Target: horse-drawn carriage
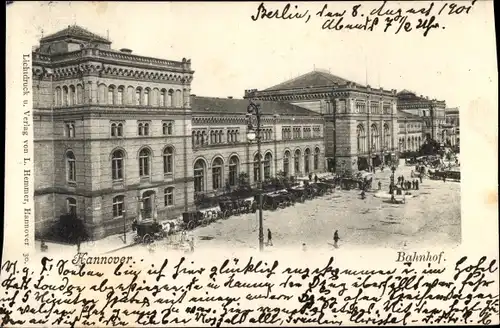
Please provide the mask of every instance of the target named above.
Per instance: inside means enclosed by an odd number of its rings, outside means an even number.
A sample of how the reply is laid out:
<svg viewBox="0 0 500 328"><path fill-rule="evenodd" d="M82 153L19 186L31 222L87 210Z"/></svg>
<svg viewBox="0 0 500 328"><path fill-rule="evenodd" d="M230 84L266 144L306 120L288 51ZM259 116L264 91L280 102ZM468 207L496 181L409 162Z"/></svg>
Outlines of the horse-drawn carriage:
<svg viewBox="0 0 500 328"><path fill-rule="evenodd" d="M159 240L167 236L167 232L163 229L162 225L155 221L149 221L134 222L132 225L132 230L136 232L136 234L134 237L134 242L139 243L149 244L155 241L155 240Z"/></svg>
<svg viewBox="0 0 500 328"><path fill-rule="evenodd" d="M186 212L182 213L182 217L181 230L191 230L200 225L201 225L204 217L204 214L200 211L192 211L190 212Z"/></svg>
<svg viewBox="0 0 500 328"><path fill-rule="evenodd" d="M252 201L245 199L234 198L232 199L224 199L219 202L219 206L221 210L223 219L233 215L241 215L239 214L249 213L253 211Z"/></svg>
<svg viewBox="0 0 500 328"><path fill-rule="evenodd" d="M294 187L288 188L287 190L289 193L294 202L297 201L302 203L305 202L305 201L307 197L307 192L306 188L300 186L296 186Z"/></svg>
<svg viewBox="0 0 500 328"><path fill-rule="evenodd" d="M318 182L314 184L320 191L320 195L328 194L334 191L334 184L321 181Z"/></svg>

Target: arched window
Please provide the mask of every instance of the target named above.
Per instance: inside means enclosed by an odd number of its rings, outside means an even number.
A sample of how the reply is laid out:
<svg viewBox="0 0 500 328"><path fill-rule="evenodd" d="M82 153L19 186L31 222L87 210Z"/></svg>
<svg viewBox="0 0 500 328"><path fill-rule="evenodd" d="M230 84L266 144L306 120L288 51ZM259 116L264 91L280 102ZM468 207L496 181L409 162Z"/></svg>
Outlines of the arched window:
<svg viewBox="0 0 500 328"><path fill-rule="evenodd" d="M76 199L70 197L66 199L67 211L68 214L74 216L78 215L77 214L77 206Z"/></svg>
<svg viewBox="0 0 500 328"><path fill-rule="evenodd" d="M260 154L256 154L254 157L254 180L255 182L259 181L260 175L260 164L259 162Z"/></svg>
<svg viewBox="0 0 500 328"><path fill-rule="evenodd" d="M215 142L216 137L215 136L215 131L210 131L210 144L214 144Z"/></svg>
<svg viewBox="0 0 500 328"><path fill-rule="evenodd" d="M213 161L212 166L212 178L213 190L221 189L222 185L222 173L223 163L222 159L218 157Z"/></svg>
<svg viewBox="0 0 500 328"><path fill-rule="evenodd" d="M289 176L290 170L289 165L290 157L290 153L289 151L285 151L283 159L283 171L285 176Z"/></svg>
<svg viewBox="0 0 500 328"><path fill-rule="evenodd" d="M196 144L196 131L192 131L192 146L194 147Z"/></svg>
<svg viewBox="0 0 500 328"><path fill-rule="evenodd" d="M206 131L203 131L201 134L201 145L203 145L207 144L207 135Z"/></svg>
<svg viewBox="0 0 500 328"><path fill-rule="evenodd" d="M135 91L135 105L141 105L141 88L137 88Z"/></svg>
<svg viewBox="0 0 500 328"><path fill-rule="evenodd" d="M76 95L76 91L75 86L71 85L69 88L69 94L70 92L69 99L69 104L72 105L76 105L77 101Z"/></svg>
<svg viewBox="0 0 500 328"><path fill-rule="evenodd" d="M314 159L314 170L318 170L319 168L319 160L320 150L317 146L317 148L315 148Z"/></svg>
<svg viewBox="0 0 500 328"><path fill-rule="evenodd" d="M174 92L171 88L168 92L167 97L166 106L169 107L173 107L173 98Z"/></svg>
<svg viewBox="0 0 500 328"><path fill-rule="evenodd" d="M139 173L140 177L149 177L150 175L150 151L146 148L145 148L140 151L139 156Z"/></svg>
<svg viewBox="0 0 500 328"><path fill-rule="evenodd" d="M116 127L117 136L119 137L123 136L123 125L122 123L118 123Z"/></svg>
<svg viewBox="0 0 500 328"><path fill-rule="evenodd" d="M172 174L173 172L173 148L171 147L167 147L164 149L163 156L163 160L164 174Z"/></svg>
<svg viewBox="0 0 500 328"><path fill-rule="evenodd" d="M113 198L112 208L113 206L113 218L119 218L123 217L124 211L124 196L117 196Z"/></svg>
<svg viewBox="0 0 500 328"><path fill-rule="evenodd" d="M229 161L229 183L232 187L233 186L237 185L238 179L238 170L239 162L238 157L234 156L232 156Z"/></svg>
<svg viewBox="0 0 500 328"><path fill-rule="evenodd" d="M119 105L123 105L125 103L124 92L124 88L125 87L121 86L118 88L117 95L116 104Z"/></svg>
<svg viewBox="0 0 500 328"><path fill-rule="evenodd" d="M112 157L112 179L115 180L123 180L123 162L124 156L123 151L119 150L117 150L113 152Z"/></svg>
<svg viewBox="0 0 500 328"><path fill-rule="evenodd" d="M149 123L144 123L143 128L144 126L144 135L147 136L149 135Z"/></svg>
<svg viewBox="0 0 500 328"><path fill-rule="evenodd" d="M310 169L310 149L308 148L307 147L304 153L304 173L307 174L309 173Z"/></svg>
<svg viewBox="0 0 500 328"><path fill-rule="evenodd" d="M411 150L411 140L409 136L407 139L406 150Z"/></svg>
<svg viewBox="0 0 500 328"><path fill-rule="evenodd" d="M294 154L294 174L296 175L300 173L300 163L301 151L298 149L297 149Z"/></svg>
<svg viewBox="0 0 500 328"><path fill-rule="evenodd" d="M365 131L363 125L362 126L361 124L357 126L357 147L358 153L362 153L366 152L365 146L366 144L366 136Z"/></svg>
<svg viewBox="0 0 500 328"><path fill-rule="evenodd" d="M163 135L172 135L173 133L173 123L171 122L164 122L162 126L162 129Z"/></svg>
<svg viewBox="0 0 500 328"><path fill-rule="evenodd" d="M271 172L272 154L270 153L266 153L264 159L264 179L270 179L271 177Z"/></svg>
<svg viewBox="0 0 500 328"><path fill-rule="evenodd" d="M166 102L167 98L167 91L164 89L161 90L160 99L160 107L165 107Z"/></svg>
<svg viewBox="0 0 500 328"><path fill-rule="evenodd" d="M68 106L69 104L69 95L68 88L67 86L63 86L62 91L63 92L62 96L63 106Z"/></svg>
<svg viewBox="0 0 500 328"><path fill-rule="evenodd" d="M371 127L371 129L372 141L371 139L372 144L371 146L373 151L379 150L380 146L379 139L379 134L377 126L374 123Z"/></svg>
<svg viewBox="0 0 500 328"><path fill-rule="evenodd" d="M56 87L54 97L54 102L55 106L61 106L61 102L62 98L61 88L60 87Z"/></svg>
<svg viewBox="0 0 500 328"><path fill-rule="evenodd" d="M197 131L196 134L196 144L199 145L201 144L201 140L202 136L200 131Z"/></svg>
<svg viewBox="0 0 500 328"><path fill-rule="evenodd" d="M139 123L138 126L138 135L141 136L144 134L144 128L143 123Z"/></svg>
<svg viewBox="0 0 500 328"><path fill-rule="evenodd" d="M181 90L176 90L175 97L175 107L182 107L182 95Z"/></svg>
<svg viewBox="0 0 500 328"><path fill-rule="evenodd" d="M200 159L195 162L194 167L194 186L195 192L200 192L204 191L205 187L205 162L201 159Z"/></svg>
<svg viewBox="0 0 500 328"><path fill-rule="evenodd" d="M223 138L223 134L224 134L222 130L219 130L218 137L218 143L222 143Z"/></svg>
<svg viewBox="0 0 500 328"><path fill-rule="evenodd" d="M113 137L117 136L117 125L116 123L112 123L111 126L111 136Z"/></svg>
<svg viewBox="0 0 500 328"><path fill-rule="evenodd" d="M108 87L107 96L107 104L112 105L116 104L115 103L115 90L114 86L110 86Z"/></svg>
<svg viewBox="0 0 500 328"><path fill-rule="evenodd" d="M385 124L384 127L384 142L385 142L384 146L388 148L389 148L391 144L390 139L391 141L391 135L389 125Z"/></svg>
<svg viewBox="0 0 500 328"><path fill-rule="evenodd" d="M143 101L143 105L147 106L151 106L150 96L151 94L151 90L148 88L147 87L144 91L143 95L144 99Z"/></svg>
<svg viewBox="0 0 500 328"><path fill-rule="evenodd" d="M66 153L66 163L67 181L70 182L76 182L76 159L74 154L71 150Z"/></svg>

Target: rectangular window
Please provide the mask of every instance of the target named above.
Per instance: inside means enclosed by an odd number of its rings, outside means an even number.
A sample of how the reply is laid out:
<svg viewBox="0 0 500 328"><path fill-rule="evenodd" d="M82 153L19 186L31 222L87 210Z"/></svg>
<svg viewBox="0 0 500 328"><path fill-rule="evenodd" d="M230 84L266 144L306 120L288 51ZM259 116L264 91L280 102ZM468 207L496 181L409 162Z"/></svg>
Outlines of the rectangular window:
<svg viewBox="0 0 500 328"><path fill-rule="evenodd" d="M122 196L118 196L114 198L113 199L113 218L118 218L123 217L124 213L124 197Z"/></svg>
<svg viewBox="0 0 500 328"><path fill-rule="evenodd" d="M164 192L165 192L164 199L164 205L167 206L173 206L174 204L174 188L172 187L168 187L170 188L166 188Z"/></svg>
<svg viewBox="0 0 500 328"><path fill-rule="evenodd" d="M65 122L65 129L64 133L65 137L70 138L74 138L75 136L75 122L71 121L72 122Z"/></svg>
<svg viewBox="0 0 500 328"><path fill-rule="evenodd" d="M71 215L76 216L77 214L77 207L76 200L73 198L68 198L67 201L67 213Z"/></svg>

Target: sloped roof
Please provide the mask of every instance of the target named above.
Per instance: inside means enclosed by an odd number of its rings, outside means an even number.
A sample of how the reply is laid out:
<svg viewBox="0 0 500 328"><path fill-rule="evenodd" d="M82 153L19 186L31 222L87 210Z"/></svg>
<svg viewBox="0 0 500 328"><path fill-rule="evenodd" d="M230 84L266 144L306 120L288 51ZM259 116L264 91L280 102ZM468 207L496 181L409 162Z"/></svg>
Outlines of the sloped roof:
<svg viewBox="0 0 500 328"><path fill-rule="evenodd" d="M403 111L398 111L397 116L398 114L398 118L418 119L420 119L422 118L418 115L417 115Z"/></svg>
<svg viewBox="0 0 500 328"><path fill-rule="evenodd" d="M292 79L271 87L264 90L265 91L277 90L290 89L296 89L312 87L325 87L343 85L350 83L353 83L357 85L361 85L348 80L326 72L320 71L315 70Z"/></svg>
<svg viewBox="0 0 500 328"><path fill-rule="evenodd" d="M77 25L72 25L62 30L42 38L40 42L44 42L62 38L69 37L86 40L92 40L104 43L110 44L110 41L96 34L91 32L84 28Z"/></svg>
<svg viewBox="0 0 500 328"><path fill-rule="evenodd" d="M208 114L212 113L235 114L246 114L249 101L245 99L219 98L211 97L191 96L191 106L193 114L199 113ZM259 101L263 115L272 115L277 114L281 116L320 116L320 114L302 107L283 102L265 101Z"/></svg>

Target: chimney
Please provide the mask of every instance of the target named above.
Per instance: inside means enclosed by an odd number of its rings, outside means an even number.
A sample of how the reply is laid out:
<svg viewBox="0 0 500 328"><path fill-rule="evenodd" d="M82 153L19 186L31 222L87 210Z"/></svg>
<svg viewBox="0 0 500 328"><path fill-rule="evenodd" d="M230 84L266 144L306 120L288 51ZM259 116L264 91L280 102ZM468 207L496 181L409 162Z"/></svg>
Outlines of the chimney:
<svg viewBox="0 0 500 328"><path fill-rule="evenodd" d="M132 52L132 50L131 49L123 48L119 50L121 51L119 52L127 53L131 54Z"/></svg>

